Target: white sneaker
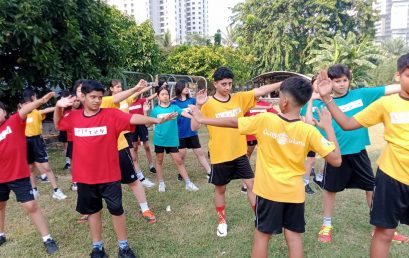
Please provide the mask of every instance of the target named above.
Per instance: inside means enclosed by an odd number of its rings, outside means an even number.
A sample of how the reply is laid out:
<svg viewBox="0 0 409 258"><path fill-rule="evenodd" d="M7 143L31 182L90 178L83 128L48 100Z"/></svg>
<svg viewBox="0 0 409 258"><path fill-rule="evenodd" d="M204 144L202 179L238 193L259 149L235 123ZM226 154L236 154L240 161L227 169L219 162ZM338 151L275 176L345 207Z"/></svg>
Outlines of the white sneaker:
<svg viewBox="0 0 409 258"><path fill-rule="evenodd" d="M72 191L77 191L78 189L78 187L76 183L72 183L71 188Z"/></svg>
<svg viewBox="0 0 409 258"><path fill-rule="evenodd" d="M185 189L188 191L198 191L199 189L196 185L191 182L187 184L186 183Z"/></svg>
<svg viewBox="0 0 409 258"><path fill-rule="evenodd" d="M33 195L35 200L39 200L38 199L40 195L38 190L34 189L32 189Z"/></svg>
<svg viewBox="0 0 409 258"><path fill-rule="evenodd" d="M220 223L222 224L218 224L217 231L217 236L222 237L226 237L227 235L227 224L225 223Z"/></svg>
<svg viewBox="0 0 409 258"><path fill-rule="evenodd" d="M147 188L151 188L151 187L155 186L155 182L154 184L152 181L145 177L145 178L146 179L141 182L143 186Z"/></svg>
<svg viewBox="0 0 409 258"><path fill-rule="evenodd" d="M166 190L166 185L164 184L159 184L159 186L158 191L161 192L165 192Z"/></svg>
<svg viewBox="0 0 409 258"><path fill-rule="evenodd" d="M55 199L59 200L63 200L67 198L67 197L58 187L57 191L53 191L53 193L52 197Z"/></svg>

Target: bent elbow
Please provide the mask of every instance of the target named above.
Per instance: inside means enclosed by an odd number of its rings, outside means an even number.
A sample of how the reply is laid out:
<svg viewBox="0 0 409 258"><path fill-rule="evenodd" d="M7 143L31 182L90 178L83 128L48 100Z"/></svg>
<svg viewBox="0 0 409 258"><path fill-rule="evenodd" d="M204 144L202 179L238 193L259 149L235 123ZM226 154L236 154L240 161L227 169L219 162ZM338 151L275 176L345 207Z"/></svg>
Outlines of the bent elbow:
<svg viewBox="0 0 409 258"><path fill-rule="evenodd" d="M340 167L342 163L342 160L341 155L337 155L339 156L335 158L330 162L329 162L332 166L336 167Z"/></svg>

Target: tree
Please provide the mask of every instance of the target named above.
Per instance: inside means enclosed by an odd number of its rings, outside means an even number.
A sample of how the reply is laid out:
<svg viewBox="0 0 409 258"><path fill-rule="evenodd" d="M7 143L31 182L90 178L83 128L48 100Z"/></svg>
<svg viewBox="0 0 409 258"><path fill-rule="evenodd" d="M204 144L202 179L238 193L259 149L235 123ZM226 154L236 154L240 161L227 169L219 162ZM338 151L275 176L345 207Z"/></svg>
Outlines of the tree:
<svg viewBox="0 0 409 258"><path fill-rule="evenodd" d="M347 0L248 0L233 7L233 21L237 27L238 35L244 45L249 46L252 55L257 57L256 65L253 70L253 74L274 70L291 70L303 73L309 72L312 68L304 64L308 61L309 52L316 47L326 37L333 37L338 33L344 36L350 31L356 34L359 38L365 36L372 40L374 33L374 23L377 19L372 10L372 1L360 0L355 1Z"/></svg>
<svg viewBox="0 0 409 258"><path fill-rule="evenodd" d="M168 30L166 30L166 32L164 34L157 37L156 38L157 42L161 48L165 53L169 53L174 47L174 43L172 40L172 36L170 31Z"/></svg>
<svg viewBox="0 0 409 258"><path fill-rule="evenodd" d="M215 46L219 46L221 45L222 37L220 29L218 29L214 36L214 44Z"/></svg>
<svg viewBox="0 0 409 258"><path fill-rule="evenodd" d="M191 45L206 46L206 45L208 46L212 45L211 43L211 39L207 37L205 37L196 33L194 33L186 36L186 38L187 44Z"/></svg>

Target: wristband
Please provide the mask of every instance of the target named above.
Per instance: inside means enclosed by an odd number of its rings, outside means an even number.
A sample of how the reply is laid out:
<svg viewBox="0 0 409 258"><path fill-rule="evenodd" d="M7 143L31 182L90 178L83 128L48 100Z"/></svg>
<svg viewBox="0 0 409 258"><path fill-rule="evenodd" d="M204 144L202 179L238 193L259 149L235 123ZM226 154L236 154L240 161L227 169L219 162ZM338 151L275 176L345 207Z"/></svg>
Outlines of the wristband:
<svg viewBox="0 0 409 258"><path fill-rule="evenodd" d="M327 102L324 103L327 105L332 102L333 102L333 98L332 98Z"/></svg>

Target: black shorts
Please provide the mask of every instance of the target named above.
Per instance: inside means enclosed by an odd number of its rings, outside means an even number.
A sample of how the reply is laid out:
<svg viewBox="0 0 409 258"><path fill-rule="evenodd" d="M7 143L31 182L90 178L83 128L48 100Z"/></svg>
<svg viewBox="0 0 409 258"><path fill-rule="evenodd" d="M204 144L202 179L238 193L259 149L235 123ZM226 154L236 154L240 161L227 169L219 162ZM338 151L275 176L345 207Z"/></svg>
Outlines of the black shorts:
<svg viewBox="0 0 409 258"><path fill-rule="evenodd" d="M132 140L133 136L132 138L132 133L130 132L126 133L125 132L124 136L127 141L129 148L133 148L133 144Z"/></svg>
<svg viewBox="0 0 409 258"><path fill-rule="evenodd" d="M307 157L313 158L311 157L316 157L316 153L312 151L309 151L307 155Z"/></svg>
<svg viewBox="0 0 409 258"><path fill-rule="evenodd" d="M179 138L179 149L186 149L184 148L192 149L196 149L201 148L200 141L199 142L199 138L196 134L195 136L193 136L185 138Z"/></svg>
<svg viewBox="0 0 409 258"><path fill-rule="evenodd" d="M338 192L342 191L347 188L354 188L361 189L367 191L373 191L375 183L374 177L370 161L365 149L360 152L355 154L342 155L342 163L340 167L334 167L327 163L325 165L324 169L323 188L330 192Z"/></svg>
<svg viewBox="0 0 409 258"><path fill-rule="evenodd" d="M215 164L211 164L211 174L208 182L218 186L222 186L228 184L231 180L238 179L250 179L254 178L254 174L250 165L250 163L246 155L244 155L231 161Z"/></svg>
<svg viewBox="0 0 409 258"><path fill-rule="evenodd" d="M67 131L59 131L58 141L61 142L66 143L67 141Z"/></svg>
<svg viewBox="0 0 409 258"><path fill-rule="evenodd" d="M256 146L258 144L257 140L253 140L251 141L247 141L247 146L250 146L248 147L252 146Z"/></svg>
<svg viewBox="0 0 409 258"><path fill-rule="evenodd" d="M149 135L147 127L144 125L136 125L135 127L135 131L133 132L132 137L133 142L137 142L139 138L139 141L144 142L148 141L149 139L148 137Z"/></svg>
<svg viewBox="0 0 409 258"><path fill-rule="evenodd" d="M16 197L17 202L23 203L34 200L34 197L29 177L26 178L18 179L10 182L0 183L0 202L3 202L9 200L9 197L10 191L13 191L16 196Z"/></svg>
<svg viewBox="0 0 409 258"><path fill-rule="evenodd" d="M155 145L154 148L154 152L157 153L164 153L166 151L167 154L172 153L178 153L179 151L177 147L167 147L159 146Z"/></svg>
<svg viewBox="0 0 409 258"><path fill-rule="evenodd" d="M409 225L409 185L404 184L387 175L378 168L376 175L376 181L373 195L372 204L370 215L370 224L378 227L391 229L395 229L398 225L400 223Z"/></svg>
<svg viewBox="0 0 409 258"><path fill-rule="evenodd" d="M72 160L73 147L73 143L72 141L68 141L67 146L66 157L70 158Z"/></svg>
<svg viewBox="0 0 409 258"><path fill-rule="evenodd" d="M46 145L43 139L39 134L38 136L26 137L27 141L27 156L28 164L31 164L35 162L41 163L45 163L48 162L48 155Z"/></svg>
<svg viewBox="0 0 409 258"><path fill-rule="evenodd" d="M123 214L124 212L122 204L122 192L121 185L119 181L115 182L106 183L98 184L91 184L77 183L78 188L78 192L76 211L82 214L93 214L99 212L103 207L102 199L106 201L107 208L112 215L119 216Z"/></svg>
<svg viewBox="0 0 409 258"><path fill-rule="evenodd" d="M137 177L134 164L131 155L129 148L126 148L119 151L119 156L121 175L121 183L124 184L129 184L135 182L137 179Z"/></svg>
<svg viewBox="0 0 409 258"><path fill-rule="evenodd" d="M305 209L305 203L287 203L277 202L266 199L256 195L256 216L255 225L256 229L263 233L268 234L282 234L282 228L284 228L297 233L305 233L305 219L304 215Z"/></svg>

